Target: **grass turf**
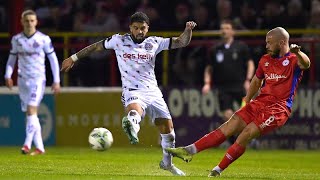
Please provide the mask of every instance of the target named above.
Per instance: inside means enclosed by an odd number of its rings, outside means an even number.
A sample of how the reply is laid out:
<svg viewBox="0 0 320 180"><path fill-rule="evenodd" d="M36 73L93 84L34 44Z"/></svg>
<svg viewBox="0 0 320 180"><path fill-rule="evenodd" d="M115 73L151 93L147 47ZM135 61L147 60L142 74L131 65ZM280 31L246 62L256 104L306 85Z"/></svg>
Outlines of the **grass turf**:
<svg viewBox="0 0 320 180"><path fill-rule="evenodd" d="M174 177L168 172L160 169L158 164L162 157L160 148L150 147L145 148L141 147L119 148L115 147L103 152L98 152L88 148L68 147L47 147L47 151L45 155L37 156L20 155L20 147L0 147L0 179L50 179L54 180L67 179L77 180L92 179L160 179L207 179L208 171L217 164L225 153L225 149L214 149L205 151L196 155L191 163L186 163L178 159L174 158L174 164L186 173L188 177ZM320 179L320 151L270 150L248 150L245 154L228 168L219 178L220 180L225 179L293 179L301 180Z"/></svg>

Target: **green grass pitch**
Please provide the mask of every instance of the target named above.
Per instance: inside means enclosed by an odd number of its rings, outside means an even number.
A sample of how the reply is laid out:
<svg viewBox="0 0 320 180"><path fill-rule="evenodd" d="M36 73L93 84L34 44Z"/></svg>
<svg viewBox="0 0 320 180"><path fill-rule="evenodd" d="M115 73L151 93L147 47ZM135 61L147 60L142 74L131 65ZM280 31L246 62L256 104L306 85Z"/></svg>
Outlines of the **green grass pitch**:
<svg viewBox="0 0 320 180"><path fill-rule="evenodd" d="M208 171L217 164L225 153L225 149L215 149L204 151L194 156L192 162L186 163L179 159L174 158L174 164L187 173L187 177L174 177L168 172L160 169L158 165L162 157L161 150L159 147L134 147L124 148L113 147L107 151L101 152L94 151L89 148L67 147L47 147L47 154L39 156L30 156L20 154L20 147L0 147L0 179L27 179L25 180L35 179L39 180L46 179L58 180L65 179L75 180L108 179L143 179L147 180L152 179L207 179ZM226 170L218 179L239 179L243 180L248 179L292 179L301 180L320 179L320 151L271 150L249 150Z"/></svg>

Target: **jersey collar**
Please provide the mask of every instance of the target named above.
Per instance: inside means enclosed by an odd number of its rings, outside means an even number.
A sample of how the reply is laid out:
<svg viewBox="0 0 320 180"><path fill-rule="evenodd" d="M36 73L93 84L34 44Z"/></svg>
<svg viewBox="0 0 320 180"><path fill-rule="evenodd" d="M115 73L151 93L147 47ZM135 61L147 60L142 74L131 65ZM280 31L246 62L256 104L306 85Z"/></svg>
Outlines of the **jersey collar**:
<svg viewBox="0 0 320 180"><path fill-rule="evenodd" d="M278 59L289 56L291 53L290 51L288 52L283 56L279 56L274 59Z"/></svg>
<svg viewBox="0 0 320 180"><path fill-rule="evenodd" d="M23 32L22 32L25 37L29 39L34 36L37 32L36 30L34 34L33 32L33 34L29 36L27 35Z"/></svg>

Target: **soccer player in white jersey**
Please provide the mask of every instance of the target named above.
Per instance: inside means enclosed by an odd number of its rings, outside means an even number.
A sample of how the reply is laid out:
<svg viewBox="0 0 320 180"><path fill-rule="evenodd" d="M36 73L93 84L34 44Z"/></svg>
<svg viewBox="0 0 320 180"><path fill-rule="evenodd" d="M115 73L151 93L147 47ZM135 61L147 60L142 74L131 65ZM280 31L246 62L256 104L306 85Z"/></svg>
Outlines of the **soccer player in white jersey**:
<svg viewBox="0 0 320 180"><path fill-rule="evenodd" d="M12 37L11 44L12 46L6 67L5 79L7 88L11 89L13 85L12 75L17 58L18 60L18 84L19 94L21 101L21 108L23 112L26 112L27 119L26 126L26 136L24 144L21 150L23 154L29 154L31 147L33 141L36 148L30 155L43 154L45 151L41 133L41 127L38 116L38 107L43 97L46 83L45 66L45 54L48 57L53 74L53 81L52 89L54 93L58 93L60 89L60 80L58 60L51 42L50 37L36 30L37 21L37 17L35 12L31 10L25 10L21 16L21 21L24 31Z"/></svg>
<svg viewBox="0 0 320 180"><path fill-rule="evenodd" d="M149 29L149 19L145 13L137 12L131 16L130 23L130 34L121 35L117 34L88 46L63 61L62 66L62 70L69 71L77 60L89 55L90 53L107 49L114 49L116 54L121 77L123 91L122 96L122 100L127 115L122 120L122 126L125 132L128 136L131 144L136 144L139 142L138 135L140 128L139 124L142 118L147 114L150 116L153 122L158 127L162 139L161 144L162 148L174 147L175 143L175 133L171 116L162 94L157 84L154 70L155 64L156 56L160 51L184 47L188 45L192 36L192 31L196 24L192 21L186 22L186 27L179 37L165 38L152 36L148 37L146 36ZM163 158L160 162L160 168L169 171L174 175L185 176L185 173L173 165L172 160L172 156L163 150Z"/></svg>

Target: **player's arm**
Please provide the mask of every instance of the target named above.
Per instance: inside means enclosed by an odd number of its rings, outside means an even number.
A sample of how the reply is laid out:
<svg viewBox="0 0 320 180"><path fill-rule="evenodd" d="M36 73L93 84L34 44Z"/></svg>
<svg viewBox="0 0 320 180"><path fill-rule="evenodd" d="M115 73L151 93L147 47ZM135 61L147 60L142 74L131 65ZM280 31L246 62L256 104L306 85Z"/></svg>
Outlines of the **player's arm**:
<svg viewBox="0 0 320 180"><path fill-rule="evenodd" d="M49 60L52 73L53 77L52 91L56 94L57 93L60 91L60 78L59 65L57 57L55 52L53 51L52 53L48 54L47 55L47 56Z"/></svg>
<svg viewBox="0 0 320 180"><path fill-rule="evenodd" d="M249 59L247 63L247 67L246 80L249 80L249 82L252 78L254 74L255 70L255 65L253 60L251 59Z"/></svg>
<svg viewBox="0 0 320 180"><path fill-rule="evenodd" d="M12 89L13 85L13 81L11 77L13 73L16 61L16 57L17 58L15 54L12 54L10 53L6 66L5 79L6 86L10 89Z"/></svg>
<svg viewBox="0 0 320 180"><path fill-rule="evenodd" d="M101 51L104 50L104 46L103 44L105 40L101 40L82 49L78 52L69 57L63 61L62 65L61 70L62 71L68 72L73 66L76 61L91 54L92 53L97 51Z"/></svg>
<svg viewBox="0 0 320 180"><path fill-rule="evenodd" d="M252 59L249 59L247 63L247 69L246 78L244 82L244 85L243 85L246 92L247 92L250 86L250 82L253 76L255 71L255 67L254 62Z"/></svg>
<svg viewBox="0 0 320 180"><path fill-rule="evenodd" d="M13 73L15 65L17 58L17 49L16 42L14 38L11 39L11 44L12 48L11 48L10 52L6 66L5 79L6 86L10 89L12 89L13 85L13 81L11 77Z"/></svg>
<svg viewBox="0 0 320 180"><path fill-rule="evenodd" d="M301 69L307 69L309 68L311 63L309 58L305 53L300 50L301 48L302 47L295 44L291 44L290 47L290 52L294 53L294 55L295 53L298 59L298 65L300 68Z"/></svg>
<svg viewBox="0 0 320 180"><path fill-rule="evenodd" d="M255 95L259 90L262 84L263 80L264 79L259 79L255 74L251 81L250 86L248 90L246 95L243 100L247 103L250 102L250 101Z"/></svg>
<svg viewBox="0 0 320 180"><path fill-rule="evenodd" d="M196 23L192 21L188 21L186 24L185 30L183 32L179 37L173 37L172 40L171 49L174 49L184 47L188 45L190 43L192 35L192 31L197 24Z"/></svg>
<svg viewBox="0 0 320 180"><path fill-rule="evenodd" d="M204 72L204 85L202 89L202 93L205 94L206 94L210 91L211 87L211 80L213 69L211 65L207 65Z"/></svg>

